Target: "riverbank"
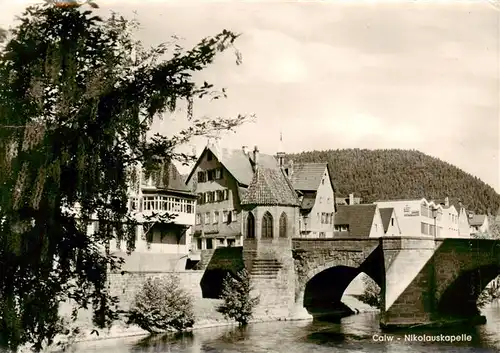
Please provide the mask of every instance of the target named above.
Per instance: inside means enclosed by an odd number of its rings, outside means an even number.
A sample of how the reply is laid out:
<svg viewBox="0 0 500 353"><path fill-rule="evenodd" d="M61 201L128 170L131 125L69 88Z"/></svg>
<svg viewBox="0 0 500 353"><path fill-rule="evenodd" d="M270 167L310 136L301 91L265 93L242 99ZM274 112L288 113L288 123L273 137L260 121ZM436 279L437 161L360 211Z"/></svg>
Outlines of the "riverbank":
<svg viewBox="0 0 500 353"><path fill-rule="evenodd" d="M75 344L105 340L121 339L135 337L146 337L150 335L148 332L135 325L128 325L122 321L117 321L108 329L95 329L91 323L91 319L90 312L80 311L79 320L74 325L74 327L79 327L81 331L77 334L72 336L64 336L56 337L55 341L56 345L49 349L45 350L46 353L60 350L60 347L68 347ZM194 331L202 329L238 325L235 321L226 319L216 310L222 301L217 299L199 299L194 302L195 322L194 326L186 331ZM377 311L377 309L371 307L361 302L353 296L345 295L342 300L352 311L358 314ZM288 321L302 321L313 320L310 315L304 314L285 320ZM262 318L251 320L250 323L270 322L277 321L273 318L266 319ZM20 351L21 353L30 351L25 349Z"/></svg>
<svg viewBox="0 0 500 353"><path fill-rule="evenodd" d="M134 337L149 336L148 332L135 325L127 325L121 321L115 323L110 329L96 330L91 326L87 322L80 335L72 339L72 343L130 337ZM195 319L195 324L191 330L196 330L206 328L225 326L234 326L238 324L235 321L226 319L216 310L222 301L217 299L203 299L195 301L194 305ZM369 312L377 312L377 309L363 303L356 298L350 295L345 295L342 300L351 310L357 314ZM311 315L302 315L285 320L287 321L308 320L312 320ZM252 320L249 323L268 322L277 321L273 318L265 319L261 318Z"/></svg>

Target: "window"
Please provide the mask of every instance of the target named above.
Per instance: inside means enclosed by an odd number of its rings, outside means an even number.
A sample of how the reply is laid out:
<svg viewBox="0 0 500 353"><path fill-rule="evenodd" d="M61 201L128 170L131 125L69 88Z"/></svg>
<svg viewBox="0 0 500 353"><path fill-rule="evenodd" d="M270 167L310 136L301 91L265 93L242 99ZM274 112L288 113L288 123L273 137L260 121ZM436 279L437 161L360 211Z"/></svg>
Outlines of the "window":
<svg viewBox="0 0 500 353"><path fill-rule="evenodd" d="M199 225L202 223L202 218L200 213L197 213L196 216L196 224Z"/></svg>
<svg viewBox="0 0 500 353"><path fill-rule="evenodd" d="M323 184L321 185L324 185L325 179L322 179L321 183Z"/></svg>
<svg viewBox="0 0 500 353"><path fill-rule="evenodd" d="M430 227L429 235L435 235L435 229L434 225L430 225L429 227Z"/></svg>
<svg viewBox="0 0 500 353"><path fill-rule="evenodd" d="M213 155L211 151L207 151L207 160L210 161L213 159Z"/></svg>
<svg viewBox="0 0 500 353"><path fill-rule="evenodd" d="M221 247L225 245L225 239L223 238L218 238L217 241L219 247Z"/></svg>
<svg viewBox="0 0 500 353"><path fill-rule="evenodd" d="M394 218L391 218L391 226L394 226Z"/></svg>
<svg viewBox="0 0 500 353"><path fill-rule="evenodd" d="M279 237L282 238L286 238L287 236L287 217L285 212L283 212L280 217L279 222Z"/></svg>
<svg viewBox="0 0 500 353"><path fill-rule="evenodd" d="M205 171L201 171L197 173L198 177L197 180L200 184L201 183L206 181L206 175Z"/></svg>
<svg viewBox="0 0 500 353"><path fill-rule="evenodd" d="M216 202L220 200L219 197L219 190L217 190L213 192L213 201Z"/></svg>
<svg viewBox="0 0 500 353"><path fill-rule="evenodd" d="M227 224L230 224L232 222L233 218L232 215L233 217L233 212L229 211L228 210L227 220Z"/></svg>
<svg viewBox="0 0 500 353"><path fill-rule="evenodd" d="M377 232L378 230L378 225L376 224L374 224L375 231Z"/></svg>
<svg viewBox="0 0 500 353"><path fill-rule="evenodd" d="M262 238L273 238L273 222L272 215L268 212L266 212L263 217L262 220Z"/></svg>
<svg viewBox="0 0 500 353"><path fill-rule="evenodd" d="M347 225L335 225L334 227L335 231L341 231L339 232L349 231L349 226Z"/></svg>
<svg viewBox="0 0 500 353"><path fill-rule="evenodd" d="M212 249L213 247L213 242L211 238L207 238L206 241L206 249Z"/></svg>
<svg viewBox="0 0 500 353"><path fill-rule="evenodd" d="M197 248L198 250L202 250L202 240L201 238L197 238Z"/></svg>
<svg viewBox="0 0 500 353"><path fill-rule="evenodd" d="M224 189L223 192L223 200L228 200L229 198L229 191L228 189Z"/></svg>
<svg viewBox="0 0 500 353"><path fill-rule="evenodd" d="M237 221L237 210L233 210L232 213L232 219L233 221Z"/></svg>
<svg viewBox="0 0 500 353"><path fill-rule="evenodd" d="M222 179L222 168L217 168L215 171L215 179L220 180L218 179Z"/></svg>
<svg viewBox="0 0 500 353"><path fill-rule="evenodd" d="M228 247L232 247L235 246L236 241L234 240L236 239L227 239L227 245Z"/></svg>
<svg viewBox="0 0 500 353"><path fill-rule="evenodd" d="M133 212L134 211L138 209L138 198L134 197L132 199L131 197L130 204L130 208Z"/></svg>
<svg viewBox="0 0 500 353"><path fill-rule="evenodd" d="M330 224L333 224L334 214L332 211L330 219Z"/></svg>
<svg viewBox="0 0 500 353"><path fill-rule="evenodd" d="M246 232L246 236L251 239L255 238L255 219L252 213L250 212L249 212L247 217Z"/></svg>
<svg viewBox="0 0 500 353"><path fill-rule="evenodd" d="M219 220L219 211L214 211L213 218L213 224L218 224Z"/></svg>
<svg viewBox="0 0 500 353"><path fill-rule="evenodd" d="M429 227L429 224L425 223L422 222L421 225L421 233L425 235L431 235Z"/></svg>
<svg viewBox="0 0 500 353"><path fill-rule="evenodd" d="M223 215L222 222L225 223L226 223L228 218L228 211L226 210L223 211Z"/></svg>
<svg viewBox="0 0 500 353"><path fill-rule="evenodd" d="M201 193L196 194L198 195L198 200L197 200L199 205L202 205L204 202L204 195L205 194Z"/></svg>
<svg viewBox="0 0 500 353"><path fill-rule="evenodd" d="M210 212L206 212L205 215L205 224L209 224L210 222Z"/></svg>
<svg viewBox="0 0 500 353"><path fill-rule="evenodd" d="M214 170L209 170L207 173L207 180L210 181L214 180Z"/></svg>
<svg viewBox="0 0 500 353"><path fill-rule="evenodd" d="M325 232L320 232L319 234L319 238L325 238L326 236L325 237Z"/></svg>

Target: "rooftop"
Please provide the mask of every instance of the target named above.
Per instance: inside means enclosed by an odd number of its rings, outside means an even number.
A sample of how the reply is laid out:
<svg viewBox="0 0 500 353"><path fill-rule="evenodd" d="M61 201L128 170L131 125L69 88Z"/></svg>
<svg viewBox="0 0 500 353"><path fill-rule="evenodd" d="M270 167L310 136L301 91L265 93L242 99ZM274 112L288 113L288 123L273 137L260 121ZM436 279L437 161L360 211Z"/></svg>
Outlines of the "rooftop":
<svg viewBox="0 0 500 353"><path fill-rule="evenodd" d="M293 172L290 178L293 186L296 190L307 191L316 191L318 188L328 165L327 163L293 163Z"/></svg>
<svg viewBox="0 0 500 353"><path fill-rule="evenodd" d="M394 210L394 208L380 208L379 211L381 216L384 229L384 232L387 232Z"/></svg>
<svg viewBox="0 0 500 353"><path fill-rule="evenodd" d="M373 204L367 204L365 205L339 205L337 209L337 213L335 216L335 225L349 225L349 234L354 237L368 237L370 233L377 206Z"/></svg>
<svg viewBox="0 0 500 353"><path fill-rule="evenodd" d="M479 226L483 225L486 219L486 215L473 215L469 220L469 224L472 226Z"/></svg>
<svg viewBox="0 0 500 353"><path fill-rule="evenodd" d="M281 169L270 168L266 168L259 165L256 169L252 180L241 202L242 205L295 206L299 206L300 204L297 195L290 182Z"/></svg>

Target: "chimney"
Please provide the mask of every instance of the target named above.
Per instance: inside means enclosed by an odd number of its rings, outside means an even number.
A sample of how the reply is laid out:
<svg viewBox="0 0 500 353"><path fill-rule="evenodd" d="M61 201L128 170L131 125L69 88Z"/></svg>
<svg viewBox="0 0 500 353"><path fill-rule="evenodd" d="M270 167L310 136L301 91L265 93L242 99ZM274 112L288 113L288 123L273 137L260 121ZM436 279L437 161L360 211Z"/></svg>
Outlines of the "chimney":
<svg viewBox="0 0 500 353"><path fill-rule="evenodd" d="M259 151L257 146L254 147L253 156L253 160L255 165L258 165L259 163Z"/></svg>
<svg viewBox="0 0 500 353"><path fill-rule="evenodd" d="M449 197L447 197L449 196L445 197L445 207L449 207Z"/></svg>
<svg viewBox="0 0 500 353"><path fill-rule="evenodd" d="M248 152L248 146L242 146L242 150L245 155L248 155L249 150Z"/></svg>
<svg viewBox="0 0 500 353"><path fill-rule="evenodd" d="M354 203L354 193L350 193L349 196L349 205L353 205Z"/></svg>

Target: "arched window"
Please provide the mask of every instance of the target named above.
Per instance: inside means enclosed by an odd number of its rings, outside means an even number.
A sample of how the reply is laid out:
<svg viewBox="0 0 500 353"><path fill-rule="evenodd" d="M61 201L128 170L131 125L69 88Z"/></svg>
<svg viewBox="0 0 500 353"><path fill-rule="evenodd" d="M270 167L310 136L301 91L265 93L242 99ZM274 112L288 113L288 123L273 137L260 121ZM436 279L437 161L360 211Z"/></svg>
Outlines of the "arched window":
<svg viewBox="0 0 500 353"><path fill-rule="evenodd" d="M287 236L287 217L285 212L283 212L280 217L279 224L279 237L282 238L286 238Z"/></svg>
<svg viewBox="0 0 500 353"><path fill-rule="evenodd" d="M255 219L252 213L250 212L249 211L247 218L247 238L255 238Z"/></svg>
<svg viewBox="0 0 500 353"><path fill-rule="evenodd" d="M273 219L272 215L268 212L266 212L263 217L262 220L262 233L261 237L264 238L273 238Z"/></svg>

